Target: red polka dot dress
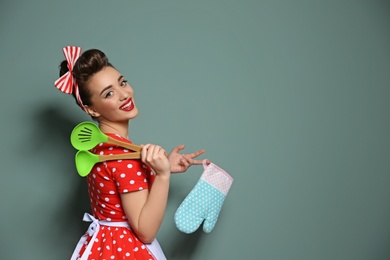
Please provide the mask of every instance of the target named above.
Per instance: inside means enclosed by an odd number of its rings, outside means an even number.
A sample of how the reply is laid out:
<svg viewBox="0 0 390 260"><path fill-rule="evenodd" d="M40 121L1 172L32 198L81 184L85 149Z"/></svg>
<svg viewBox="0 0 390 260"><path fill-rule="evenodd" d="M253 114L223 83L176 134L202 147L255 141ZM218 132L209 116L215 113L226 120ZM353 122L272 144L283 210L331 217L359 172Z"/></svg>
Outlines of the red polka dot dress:
<svg viewBox="0 0 390 260"><path fill-rule="evenodd" d="M95 219L109 224L114 223L114 226L107 225L101 225L90 249L89 256L84 259L93 260L113 260L124 259L128 260L135 259L155 259L146 246L140 241L129 227L123 226L115 226L117 222L126 223L127 219L121 204L120 193L124 193L148 189L155 177L154 173L140 160L115 160L96 164L90 173L87 177L88 188L91 205L92 214ZM106 143L102 143L93 149L92 153L103 155L110 155L134 152L127 149ZM74 253L75 259L80 259L90 242L93 236L89 235L79 251ZM113 134L107 134L108 136L128 142L128 140Z"/></svg>

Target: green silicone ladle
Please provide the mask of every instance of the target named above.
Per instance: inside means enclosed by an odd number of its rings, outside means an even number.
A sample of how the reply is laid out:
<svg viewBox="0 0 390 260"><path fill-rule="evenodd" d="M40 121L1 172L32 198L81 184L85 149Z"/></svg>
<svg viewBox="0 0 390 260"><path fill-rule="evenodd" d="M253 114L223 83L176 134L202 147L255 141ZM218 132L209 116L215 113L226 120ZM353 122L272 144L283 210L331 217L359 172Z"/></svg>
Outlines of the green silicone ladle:
<svg viewBox="0 0 390 260"><path fill-rule="evenodd" d="M84 177L88 175L96 163L102 162L110 160L132 159L139 159L140 157L140 152L129 153L112 155L97 155L85 150L81 150L77 152L75 156L76 168L80 176Z"/></svg>
<svg viewBox="0 0 390 260"><path fill-rule="evenodd" d="M115 139L108 136L103 133L96 124L90 122L84 121L86 122L79 123L73 130L71 134L71 143L74 148L78 150L89 150L93 148L100 143L108 143L113 144L129 149L133 151L139 152L141 151L141 147L137 145L132 144Z"/></svg>

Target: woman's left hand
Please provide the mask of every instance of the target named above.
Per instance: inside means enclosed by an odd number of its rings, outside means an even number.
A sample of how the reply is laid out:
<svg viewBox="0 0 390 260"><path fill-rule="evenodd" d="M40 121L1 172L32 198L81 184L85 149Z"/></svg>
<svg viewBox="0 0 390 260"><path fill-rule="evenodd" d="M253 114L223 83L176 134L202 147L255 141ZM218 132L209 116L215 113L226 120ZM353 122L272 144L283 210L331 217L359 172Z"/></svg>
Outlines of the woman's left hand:
<svg viewBox="0 0 390 260"><path fill-rule="evenodd" d="M179 152L185 148L185 146L183 145L177 145L171 152L168 157L171 167L171 172L174 173L179 173L184 172L192 165L197 165L202 164L203 160L193 160L195 159L192 159L197 157L205 152L205 150L199 150L195 152L187 154L180 154Z"/></svg>

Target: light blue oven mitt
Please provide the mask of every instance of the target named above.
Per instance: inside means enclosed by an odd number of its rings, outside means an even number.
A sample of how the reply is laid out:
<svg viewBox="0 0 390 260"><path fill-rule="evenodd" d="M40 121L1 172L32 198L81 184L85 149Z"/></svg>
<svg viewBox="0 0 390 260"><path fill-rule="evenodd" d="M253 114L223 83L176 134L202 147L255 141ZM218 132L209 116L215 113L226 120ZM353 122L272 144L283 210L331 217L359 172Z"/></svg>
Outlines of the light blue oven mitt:
<svg viewBox="0 0 390 260"><path fill-rule="evenodd" d="M212 231L217 221L221 208L233 182L233 178L221 168L211 162L208 166L206 163L206 159L203 162L204 171L197 183L178 208L174 216L176 226L181 232L189 234L195 232L204 220L203 229L204 232L209 233Z"/></svg>

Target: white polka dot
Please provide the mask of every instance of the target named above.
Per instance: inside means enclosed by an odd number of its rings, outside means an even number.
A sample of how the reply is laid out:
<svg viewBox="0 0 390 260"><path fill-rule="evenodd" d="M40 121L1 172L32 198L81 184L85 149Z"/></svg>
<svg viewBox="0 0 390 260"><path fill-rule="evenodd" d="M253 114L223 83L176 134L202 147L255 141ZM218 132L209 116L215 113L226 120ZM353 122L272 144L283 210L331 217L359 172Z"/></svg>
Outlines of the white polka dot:
<svg viewBox="0 0 390 260"><path fill-rule="evenodd" d="M136 181L132 180L131 179L130 184L134 184L135 182Z"/></svg>
<svg viewBox="0 0 390 260"><path fill-rule="evenodd" d="M91 175L93 176L91 177L96 178L96 175L94 174Z"/></svg>
<svg viewBox="0 0 390 260"><path fill-rule="evenodd" d="M109 147L109 150L113 150L113 147Z"/></svg>
<svg viewBox="0 0 390 260"><path fill-rule="evenodd" d="M134 250L136 252L139 250L138 247L135 247Z"/></svg>
<svg viewBox="0 0 390 260"><path fill-rule="evenodd" d="M123 192L126 193L129 191L126 189L124 189Z"/></svg>
<svg viewBox="0 0 390 260"><path fill-rule="evenodd" d="M115 194L115 191L111 191L113 190L109 191L109 194Z"/></svg>
<svg viewBox="0 0 390 260"><path fill-rule="evenodd" d="M102 151L101 150L100 155L104 155L104 152Z"/></svg>
<svg viewBox="0 0 390 260"><path fill-rule="evenodd" d="M104 208L107 206L104 204L100 205Z"/></svg>
<svg viewBox="0 0 390 260"><path fill-rule="evenodd" d="M119 247L117 250L119 251L117 252L121 252L122 250L123 249Z"/></svg>
<svg viewBox="0 0 390 260"><path fill-rule="evenodd" d="M106 247L107 250L110 250L110 246L108 244Z"/></svg>
<svg viewBox="0 0 390 260"><path fill-rule="evenodd" d="M112 172L116 172L116 168L112 168Z"/></svg>
<svg viewBox="0 0 390 260"><path fill-rule="evenodd" d="M120 204L116 204L115 207L119 208L121 205Z"/></svg>
<svg viewBox="0 0 390 260"><path fill-rule="evenodd" d="M99 167L97 167L97 171L99 171L100 173L101 169L100 167Z"/></svg>
<svg viewBox="0 0 390 260"><path fill-rule="evenodd" d="M109 201L109 198L105 197L107 198L103 199L107 202Z"/></svg>
<svg viewBox="0 0 390 260"><path fill-rule="evenodd" d="M121 179L122 178L125 178L127 176L125 175L127 174L124 173L120 174Z"/></svg>
<svg viewBox="0 0 390 260"><path fill-rule="evenodd" d="M139 190L143 190L143 187L140 187Z"/></svg>
<svg viewBox="0 0 390 260"><path fill-rule="evenodd" d="M131 255L130 254L128 251L126 254L127 257Z"/></svg>
<svg viewBox="0 0 390 260"><path fill-rule="evenodd" d="M142 174L142 172L138 171L137 174L139 176L143 175Z"/></svg>
<svg viewBox="0 0 390 260"><path fill-rule="evenodd" d="M126 153L130 151L127 149L123 149L123 151Z"/></svg>
<svg viewBox="0 0 390 260"><path fill-rule="evenodd" d="M110 214L115 215L115 211L111 211Z"/></svg>
<svg viewBox="0 0 390 260"><path fill-rule="evenodd" d="M110 221L111 221L111 218L108 218L105 220Z"/></svg>
<svg viewBox="0 0 390 260"><path fill-rule="evenodd" d="M128 168L132 168L134 166L132 164L128 164L127 167Z"/></svg>

